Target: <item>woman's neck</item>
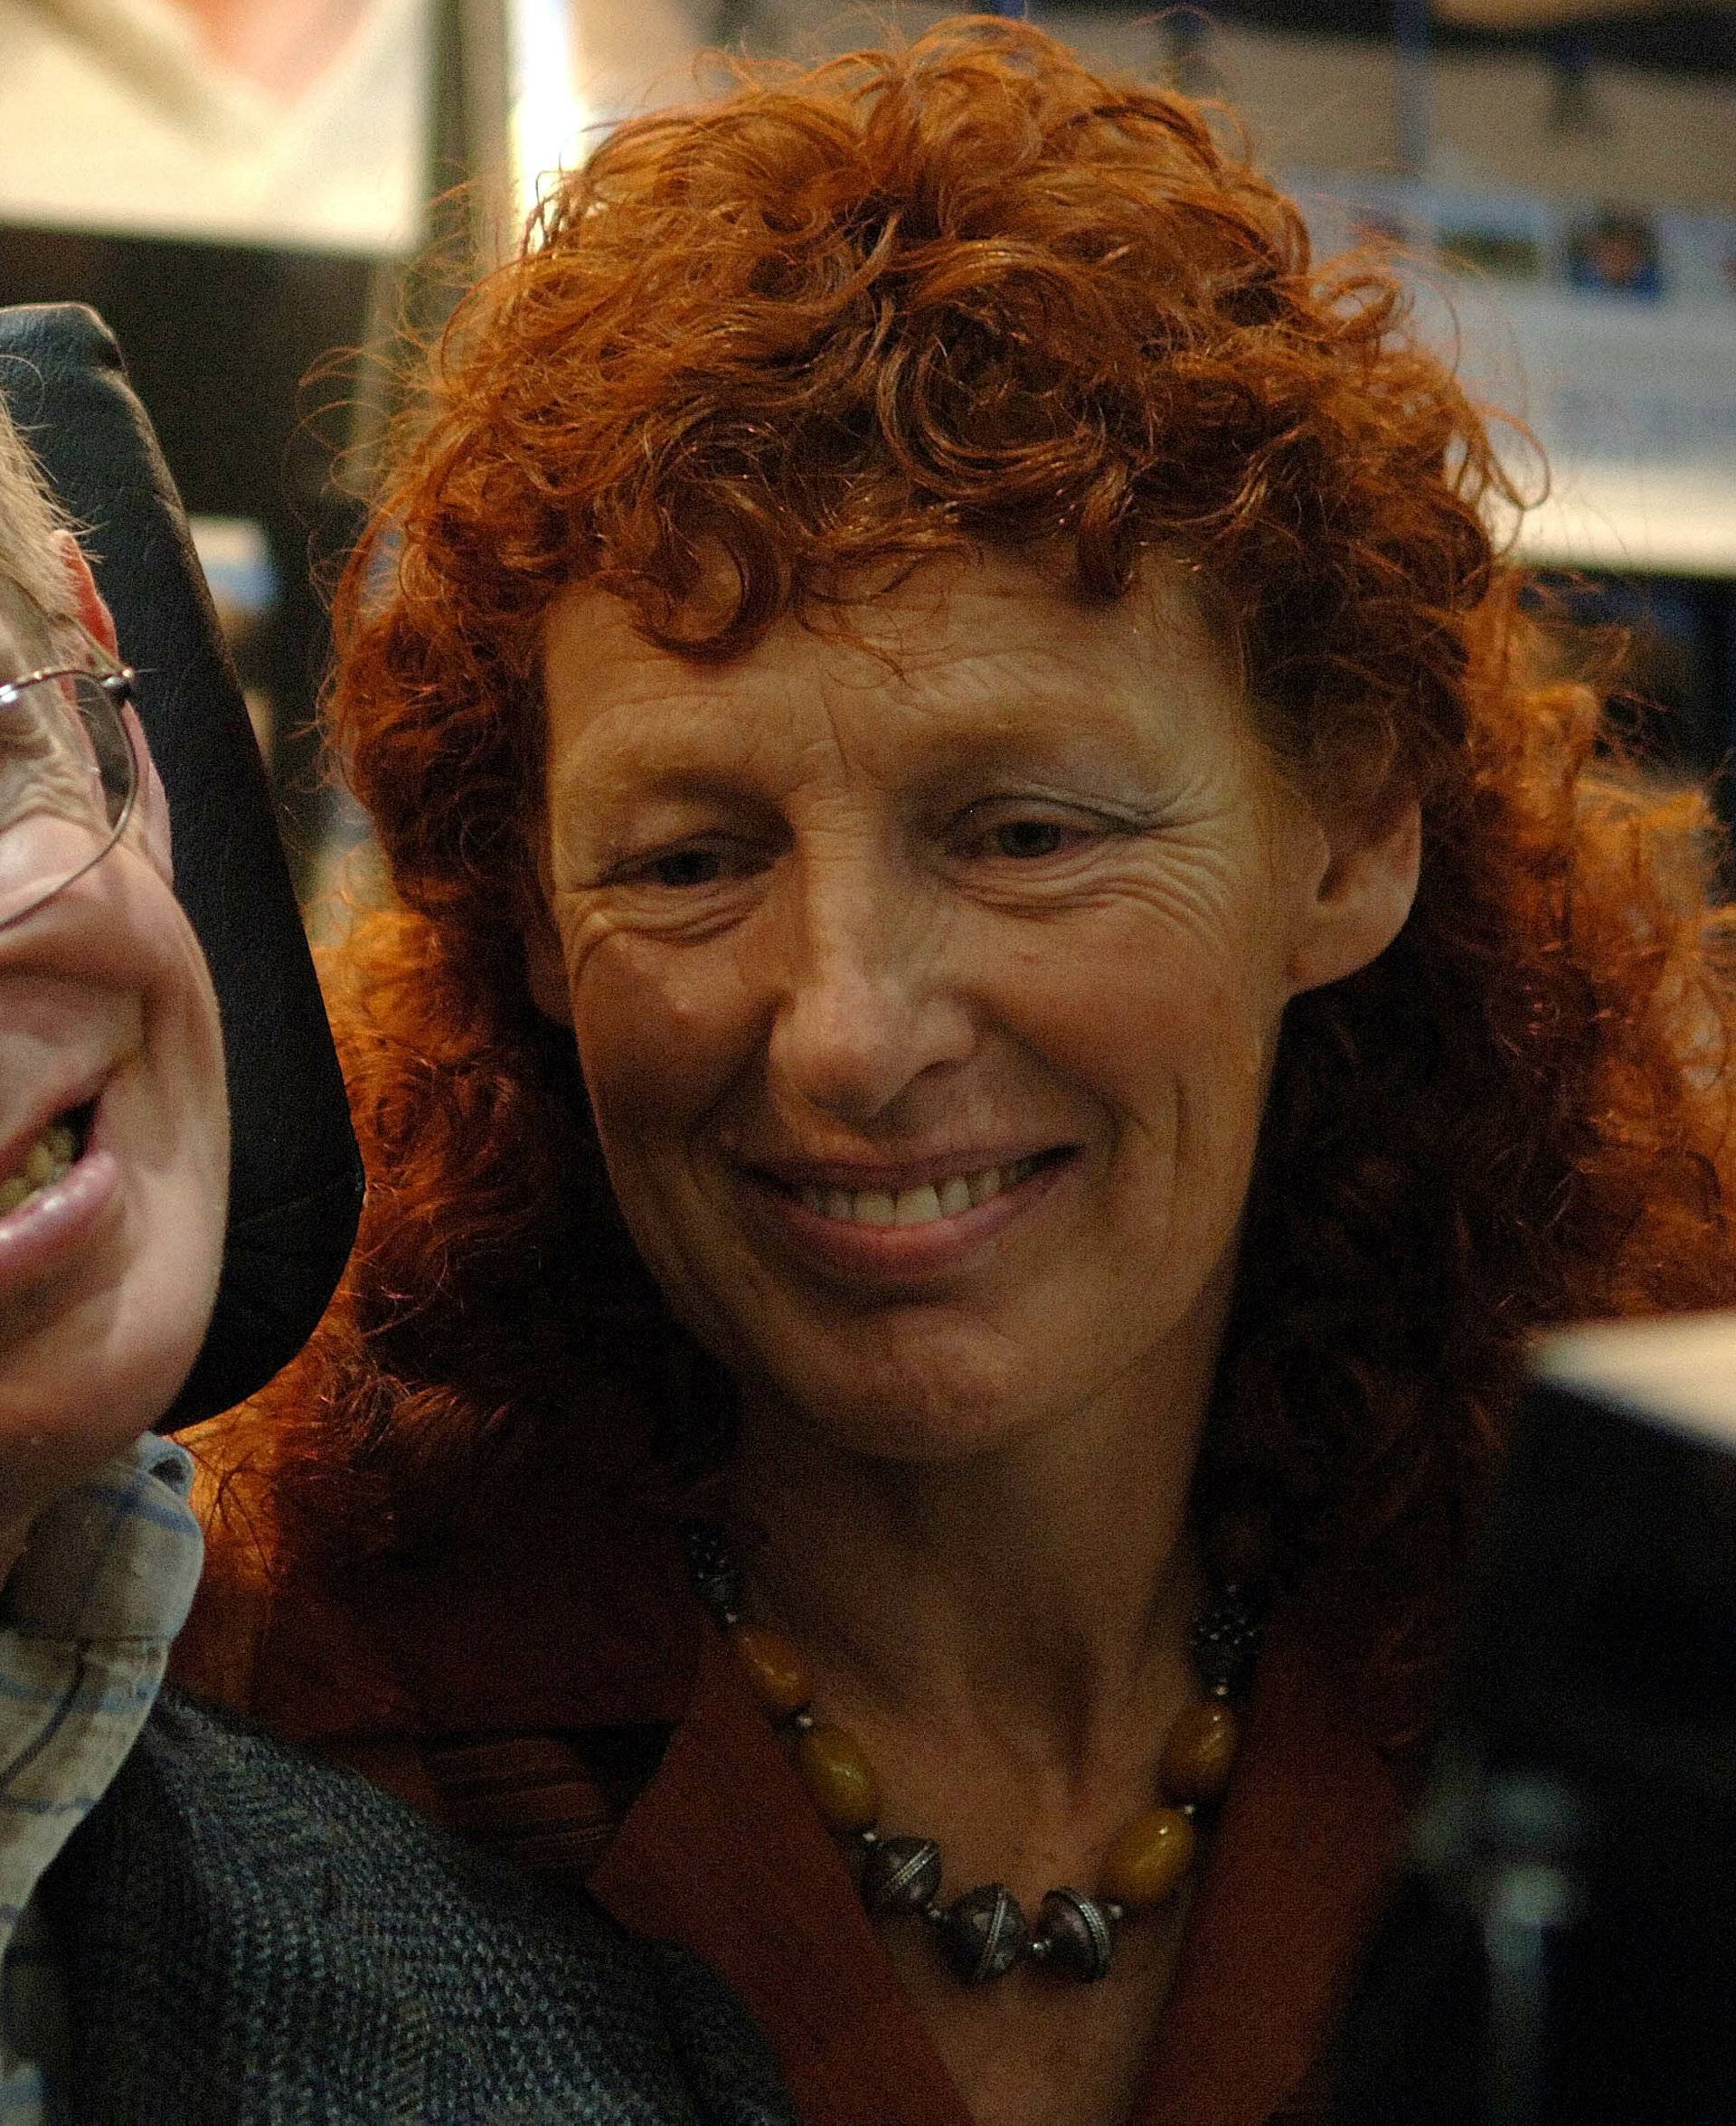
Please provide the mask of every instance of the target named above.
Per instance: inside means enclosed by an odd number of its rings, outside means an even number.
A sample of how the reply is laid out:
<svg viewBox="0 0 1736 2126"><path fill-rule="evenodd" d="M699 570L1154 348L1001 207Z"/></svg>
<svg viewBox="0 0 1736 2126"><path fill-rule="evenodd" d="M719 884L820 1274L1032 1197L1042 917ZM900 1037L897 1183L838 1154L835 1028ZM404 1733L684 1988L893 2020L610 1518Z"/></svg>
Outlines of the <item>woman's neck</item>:
<svg viewBox="0 0 1736 2126"><path fill-rule="evenodd" d="M843 1453L819 1428L787 1410L749 1403L731 1481L731 1506L754 1607L792 1637L814 1668L823 1701L891 1727L939 1717L963 1731L1003 1733L1053 1763L1120 1752L1111 1738L1161 1716L1189 1687L1185 1644L1203 1590L1185 1513L1205 1394L1204 1375L1180 1394L1127 1396L1117 1404L1068 1413L1035 1434L967 1459L926 1464Z"/></svg>

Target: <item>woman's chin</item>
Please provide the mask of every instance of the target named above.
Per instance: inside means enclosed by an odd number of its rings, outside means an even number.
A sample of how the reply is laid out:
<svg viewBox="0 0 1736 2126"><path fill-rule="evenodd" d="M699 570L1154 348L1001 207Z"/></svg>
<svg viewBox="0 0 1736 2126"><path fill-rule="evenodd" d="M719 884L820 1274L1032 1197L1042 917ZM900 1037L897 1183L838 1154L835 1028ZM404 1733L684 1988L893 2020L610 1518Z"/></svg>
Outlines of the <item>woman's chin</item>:
<svg viewBox="0 0 1736 2126"><path fill-rule="evenodd" d="M832 1375L786 1380L774 1392L778 1405L801 1413L800 1422L816 1441L842 1455L945 1468L1003 1449L1042 1428L1046 1404L1031 1375L1011 1382L997 1368L991 1378L959 1365L939 1378L917 1369L901 1369L882 1360Z"/></svg>

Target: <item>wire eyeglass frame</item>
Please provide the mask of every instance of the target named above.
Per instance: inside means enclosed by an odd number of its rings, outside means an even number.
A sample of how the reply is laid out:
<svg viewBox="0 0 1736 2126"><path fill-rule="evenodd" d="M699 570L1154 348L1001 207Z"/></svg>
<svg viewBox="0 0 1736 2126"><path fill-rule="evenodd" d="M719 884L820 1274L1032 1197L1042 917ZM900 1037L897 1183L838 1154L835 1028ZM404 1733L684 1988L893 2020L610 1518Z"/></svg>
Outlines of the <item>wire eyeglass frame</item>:
<svg viewBox="0 0 1736 2126"><path fill-rule="evenodd" d="M84 704L92 704L91 694L83 693L81 704L66 704L62 713L79 714L97 759L99 777L103 785L108 832L99 847L65 874L45 878L39 892L0 914L0 932L25 920L100 864L123 836L133 814L142 777L135 737L124 712L135 699L137 675L132 667L119 665L105 671L71 666L44 667L0 683L0 717L19 705L27 690L53 683L71 683L77 689L97 689L106 705L110 730L98 732ZM127 762L124 786L112 793L104 772L105 746L109 759ZM0 839L21 821L0 821ZM117 739L124 755L108 742Z"/></svg>

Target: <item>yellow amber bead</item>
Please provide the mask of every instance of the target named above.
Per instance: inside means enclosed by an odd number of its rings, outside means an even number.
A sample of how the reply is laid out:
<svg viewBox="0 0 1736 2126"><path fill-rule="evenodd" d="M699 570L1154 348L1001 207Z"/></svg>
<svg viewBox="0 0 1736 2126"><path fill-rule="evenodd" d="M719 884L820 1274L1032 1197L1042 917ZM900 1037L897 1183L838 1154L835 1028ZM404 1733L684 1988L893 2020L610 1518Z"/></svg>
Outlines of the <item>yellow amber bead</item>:
<svg viewBox="0 0 1736 2126"><path fill-rule="evenodd" d="M811 1676L797 1649L785 1636L768 1629L740 1622L731 1628L728 1637L761 1704L773 1715L787 1716L804 1708L814 1695Z"/></svg>
<svg viewBox="0 0 1736 2126"><path fill-rule="evenodd" d="M1172 1802L1210 1803L1220 1799L1228 1785L1240 1739L1239 1724L1233 1712L1220 1701L1206 1701L1187 1709L1178 1717L1167 1739L1159 1773L1163 1791Z"/></svg>
<svg viewBox="0 0 1736 2126"><path fill-rule="evenodd" d="M1121 1834L1107 1857L1100 1879L1100 1895L1132 1911L1148 1909L1165 1902L1186 1875L1194 1857L1195 1836L1192 1822L1177 1809L1158 1807L1141 1815Z"/></svg>
<svg viewBox="0 0 1736 2126"><path fill-rule="evenodd" d="M847 1835L873 1828L879 1815L880 1800L875 1775L859 1744L845 1730L834 1726L818 1725L801 1736L797 1753L798 1767L823 1819L832 1830Z"/></svg>

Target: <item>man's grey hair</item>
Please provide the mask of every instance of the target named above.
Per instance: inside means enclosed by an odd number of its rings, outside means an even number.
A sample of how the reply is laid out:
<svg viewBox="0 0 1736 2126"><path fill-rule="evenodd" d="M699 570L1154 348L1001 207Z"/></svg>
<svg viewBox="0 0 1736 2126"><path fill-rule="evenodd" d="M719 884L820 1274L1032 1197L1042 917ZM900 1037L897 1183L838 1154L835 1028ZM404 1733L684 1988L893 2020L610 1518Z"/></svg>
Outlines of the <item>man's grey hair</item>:
<svg viewBox="0 0 1736 2126"><path fill-rule="evenodd" d="M75 592L59 534L67 523L7 411L0 401L0 681L56 666L83 666L90 663L90 641L77 611ZM0 724L0 807L11 821L35 810L84 821L99 817L101 802L90 749L72 742L73 724L27 696Z"/></svg>
<svg viewBox="0 0 1736 2126"><path fill-rule="evenodd" d="M72 586L55 535L67 523L4 403L0 400L0 633L10 638L8 646L17 671L68 661L81 662L85 638L75 609Z"/></svg>

